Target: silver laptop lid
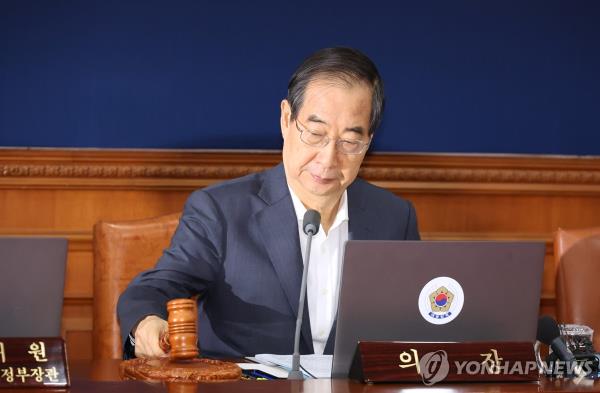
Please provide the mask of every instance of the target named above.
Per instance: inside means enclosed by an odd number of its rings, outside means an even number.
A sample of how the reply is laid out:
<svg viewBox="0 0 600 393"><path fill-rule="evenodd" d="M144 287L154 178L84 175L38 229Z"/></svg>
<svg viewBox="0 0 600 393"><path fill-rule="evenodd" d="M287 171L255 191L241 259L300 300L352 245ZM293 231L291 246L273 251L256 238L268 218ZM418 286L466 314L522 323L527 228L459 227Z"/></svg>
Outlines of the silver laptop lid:
<svg viewBox="0 0 600 393"><path fill-rule="evenodd" d="M346 245L340 291L332 376L337 377L347 376L358 340L423 341L435 342L454 341L535 341L545 252L545 243L539 242L394 241L349 241Z"/></svg>
<svg viewBox="0 0 600 393"><path fill-rule="evenodd" d="M34 238L0 237L0 337L44 337L60 336L67 248L67 240L60 238Z"/></svg>

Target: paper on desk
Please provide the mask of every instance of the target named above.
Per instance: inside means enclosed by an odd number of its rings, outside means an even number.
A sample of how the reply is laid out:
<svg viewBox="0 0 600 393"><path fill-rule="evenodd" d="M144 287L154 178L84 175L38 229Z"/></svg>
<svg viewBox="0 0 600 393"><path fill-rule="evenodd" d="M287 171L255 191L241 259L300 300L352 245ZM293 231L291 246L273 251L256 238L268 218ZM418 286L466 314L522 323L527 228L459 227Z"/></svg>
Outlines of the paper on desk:
<svg viewBox="0 0 600 393"><path fill-rule="evenodd" d="M316 378L331 378L332 364L332 355L311 355L300 355L300 365L304 368L303 372L305 376L309 378L313 376ZM276 365L288 371L291 369L292 363L292 355L259 354L250 359L266 365ZM311 374L309 376L304 370Z"/></svg>
<svg viewBox="0 0 600 393"><path fill-rule="evenodd" d="M237 363L240 368L244 370L258 370L266 373L278 378L286 379L289 373L280 367L273 365L274 366L257 363ZM250 358L248 359L254 360L254 358Z"/></svg>

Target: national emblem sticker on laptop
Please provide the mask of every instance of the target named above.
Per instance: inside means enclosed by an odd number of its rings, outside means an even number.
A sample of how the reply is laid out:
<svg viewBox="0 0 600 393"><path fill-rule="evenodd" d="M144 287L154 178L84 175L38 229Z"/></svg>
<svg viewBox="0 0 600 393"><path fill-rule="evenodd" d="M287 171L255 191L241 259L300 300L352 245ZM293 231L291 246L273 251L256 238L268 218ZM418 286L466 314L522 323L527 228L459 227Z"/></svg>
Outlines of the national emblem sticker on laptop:
<svg viewBox="0 0 600 393"><path fill-rule="evenodd" d="M455 319L461 312L464 302L464 293L460 284L455 280L449 277L438 277L429 281L423 288L420 293L418 301L418 306L421 314L426 321L433 324L439 325L448 323Z"/></svg>

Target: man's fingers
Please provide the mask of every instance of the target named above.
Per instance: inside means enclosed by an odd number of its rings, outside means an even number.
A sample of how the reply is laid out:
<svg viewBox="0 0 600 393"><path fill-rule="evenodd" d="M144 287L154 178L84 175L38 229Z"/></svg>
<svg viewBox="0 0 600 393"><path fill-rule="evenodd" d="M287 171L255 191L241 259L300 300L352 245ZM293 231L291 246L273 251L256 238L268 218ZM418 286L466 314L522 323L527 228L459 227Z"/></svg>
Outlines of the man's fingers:
<svg viewBox="0 0 600 393"><path fill-rule="evenodd" d="M158 339L149 338L143 337L145 338L140 337L139 345L136 340L136 349L135 351L136 357L149 358L158 358L163 357L167 355L160 347L158 344Z"/></svg>
<svg viewBox="0 0 600 393"><path fill-rule="evenodd" d="M167 353L161 349L159 342L161 337L168 329L168 323L164 320L156 316L152 315L143 319L138 325L135 332L135 339L136 343L135 348L135 353L136 357L151 358L159 358L167 356Z"/></svg>

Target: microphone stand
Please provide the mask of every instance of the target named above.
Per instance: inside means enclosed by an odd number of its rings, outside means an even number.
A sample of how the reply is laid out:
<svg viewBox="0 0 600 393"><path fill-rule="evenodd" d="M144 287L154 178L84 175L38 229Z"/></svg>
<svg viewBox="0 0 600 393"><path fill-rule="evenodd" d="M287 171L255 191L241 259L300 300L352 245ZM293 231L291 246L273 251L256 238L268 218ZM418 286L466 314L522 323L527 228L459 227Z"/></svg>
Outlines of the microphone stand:
<svg viewBox="0 0 600 393"><path fill-rule="evenodd" d="M304 263L299 302L294 341L294 352L292 358L292 367L288 375L288 379L293 380L303 380L304 378L302 371L300 371L300 360L299 345L305 300L307 285L306 283L307 279L308 268L310 257L312 238L315 233L312 229L308 229L307 232L308 237Z"/></svg>

